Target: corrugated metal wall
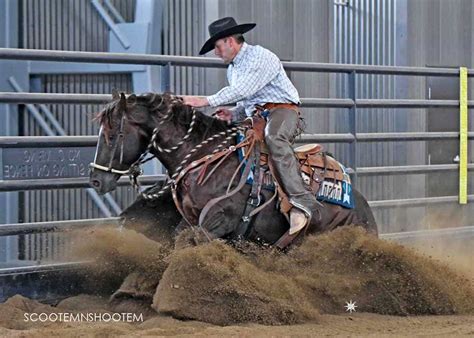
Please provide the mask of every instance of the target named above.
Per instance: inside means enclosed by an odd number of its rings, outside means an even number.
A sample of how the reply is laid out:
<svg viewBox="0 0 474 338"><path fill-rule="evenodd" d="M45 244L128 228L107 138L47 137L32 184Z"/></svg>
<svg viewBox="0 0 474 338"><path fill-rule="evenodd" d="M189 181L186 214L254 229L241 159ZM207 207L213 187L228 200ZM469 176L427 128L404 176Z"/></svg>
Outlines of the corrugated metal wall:
<svg viewBox="0 0 474 338"><path fill-rule="evenodd" d="M163 54L174 55L193 56L198 55L203 40L205 36L206 29L203 24L202 19L204 16L204 0L169 0L164 2L165 6L163 13L163 25L164 29L163 36ZM170 91L177 94L200 95L204 94L206 81L205 76L205 69L193 67L176 67L172 66L170 69Z"/></svg>
<svg viewBox="0 0 474 338"><path fill-rule="evenodd" d="M397 45L396 34L397 23L396 12L396 0L379 1L373 0L351 0L345 5L337 5L333 6L334 46L334 62L339 63L381 65L397 65L396 54ZM358 143L358 152L357 163L358 167L386 166L401 165L406 164L406 156L399 156L406 153L405 143L387 142ZM365 133L372 132L393 132L406 131L406 125L403 111L392 109L357 109L357 132ZM408 198L411 192L407 188L405 178L396 176L375 176L371 177L360 177L356 185L369 200ZM363 75L356 76L356 97L372 99L396 99L396 80L394 76L374 75ZM379 223L381 232L397 231L394 219L402 217L403 210L396 211L390 210L376 210L376 217ZM336 96L342 98L350 97L348 82L348 75L340 74L336 76ZM349 111L340 111L337 115L337 123L336 132L349 132ZM339 145L335 148L339 158L343 161L349 160L348 147L343 145ZM404 187L403 191L398 187Z"/></svg>
<svg viewBox="0 0 474 338"><path fill-rule="evenodd" d="M64 1L60 0L43 0L39 1L23 0L20 5L21 48L104 52L108 50L109 29L89 0ZM20 194L21 198L20 218L21 222L34 222L90 218L103 216L84 189L61 189L24 192ZM63 75L45 75L31 78L32 90L48 93L86 93L109 94L113 88L128 92L132 91L131 74L68 74ZM98 105L78 105L46 104L68 135L97 135L98 127L92 121L93 114L102 108ZM58 245L66 240L66 234L39 234L20 237L21 259L29 260L54 259L62 257L62 250L67 249L67 245ZM127 22L134 21L135 0L114 0L111 1ZM23 135L44 135L43 131L24 110L20 130ZM134 192L125 186L118 189L111 194L123 209L134 201Z"/></svg>
<svg viewBox="0 0 474 338"><path fill-rule="evenodd" d="M62 50L106 52L108 48L108 28L92 4L90 0L23 0L19 3L21 7L20 26L22 33L22 48ZM128 23L134 20L135 0L111 0L111 2Z"/></svg>

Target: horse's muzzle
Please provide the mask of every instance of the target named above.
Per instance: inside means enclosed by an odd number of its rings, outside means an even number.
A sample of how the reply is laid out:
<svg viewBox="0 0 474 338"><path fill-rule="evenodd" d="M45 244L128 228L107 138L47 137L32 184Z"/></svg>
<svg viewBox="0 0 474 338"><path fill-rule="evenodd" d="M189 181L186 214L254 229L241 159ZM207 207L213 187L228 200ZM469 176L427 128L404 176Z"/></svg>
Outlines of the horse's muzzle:
<svg viewBox="0 0 474 338"><path fill-rule="evenodd" d="M100 194L105 194L116 189L117 185L117 181L120 175L101 171L96 170L92 170L90 174L89 183L96 192Z"/></svg>

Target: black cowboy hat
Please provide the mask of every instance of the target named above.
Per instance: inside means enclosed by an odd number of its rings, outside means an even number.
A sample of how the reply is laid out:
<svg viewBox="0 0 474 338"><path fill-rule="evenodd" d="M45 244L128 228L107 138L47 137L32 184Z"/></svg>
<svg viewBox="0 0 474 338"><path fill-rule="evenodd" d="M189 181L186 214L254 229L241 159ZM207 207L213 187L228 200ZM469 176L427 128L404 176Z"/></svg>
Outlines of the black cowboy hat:
<svg viewBox="0 0 474 338"><path fill-rule="evenodd" d="M226 17L213 22L208 26L208 28L210 37L204 44L199 53L201 55L202 55L214 49L214 43L218 40L223 38L229 36L236 34L242 34L247 32L254 28L256 25L255 23L237 24L233 17Z"/></svg>

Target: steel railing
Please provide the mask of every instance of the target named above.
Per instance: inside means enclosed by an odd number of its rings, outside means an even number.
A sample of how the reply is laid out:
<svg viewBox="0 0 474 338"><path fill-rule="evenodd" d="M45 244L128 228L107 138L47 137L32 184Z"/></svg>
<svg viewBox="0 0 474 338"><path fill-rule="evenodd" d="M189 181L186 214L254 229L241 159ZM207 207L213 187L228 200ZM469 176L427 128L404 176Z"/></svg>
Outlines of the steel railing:
<svg viewBox="0 0 474 338"><path fill-rule="evenodd" d="M70 62L95 63L125 64L186 66L216 68L225 68L227 67L220 59L216 58L183 56L139 54L95 52L61 51L28 49L0 48L0 59L39 61ZM309 62L297 62L293 61L287 62L283 61L282 64L287 71L317 72L342 73L348 73L392 75L429 76L440 76L455 77L459 76L459 70L454 68L440 68L397 66L364 65L352 64L321 63ZM468 77L474 76L474 69L468 69Z"/></svg>
<svg viewBox="0 0 474 338"><path fill-rule="evenodd" d="M339 134L304 134L298 142L343 142L351 144L352 163L357 175L402 174L419 174L433 172L456 170L460 167L456 164L377 167L355 167L356 142L390 141L419 141L449 139L459 138L458 132L445 132L367 133L356 133L355 115L358 108L438 108L459 107L459 100L359 99L355 97L356 74L459 77L459 70L451 68L406 67L302 62L282 62L286 71L309 72L338 73L348 74L351 97L343 99L323 98L302 98L302 107L317 107L348 108L351 113L351 133ZM0 48L0 59L7 59L52 62L68 62L181 66L220 68L227 67L219 59L198 57L159 55L40 50ZM0 103L80 103L84 104L89 103L102 104L110 100L110 95L86 94L3 93L0 96ZM47 137L27 137L0 137L0 148L34 146L50 147L59 146L94 146L97 140L96 136ZM98 221L92 219L83 221L71 221L5 225L0 228L0 236L9 234L32 233L40 231L56 231L76 226L88 226ZM8 191L34 189L47 189L49 184L49 188L84 187L87 183L85 178L66 179L29 181L28 186L22 184L18 181L0 181L0 191ZM416 206L457 201L458 196L443 196L381 201L369 201L371 207L376 208ZM474 226L462 228L424 231L393 234L383 234L382 238L395 238L431 235L437 233L445 235L451 233L459 234L474 233ZM142 182L151 184L162 179L163 175L142 177ZM468 69L468 75L471 79L474 75L474 69ZM468 108L474 108L474 101L468 101ZM474 133L470 132L467 137L472 141ZM474 195L469 195L467 200L474 201ZM474 164L469 164L468 169L472 171ZM118 182L125 185L125 179Z"/></svg>

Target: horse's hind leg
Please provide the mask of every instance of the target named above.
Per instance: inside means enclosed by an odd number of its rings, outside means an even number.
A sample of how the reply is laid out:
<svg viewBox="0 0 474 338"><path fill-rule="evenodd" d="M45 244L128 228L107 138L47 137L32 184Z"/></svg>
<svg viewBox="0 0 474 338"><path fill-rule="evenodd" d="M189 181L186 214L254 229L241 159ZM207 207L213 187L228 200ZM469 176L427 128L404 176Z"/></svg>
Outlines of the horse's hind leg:
<svg viewBox="0 0 474 338"><path fill-rule="evenodd" d="M358 221L358 225L362 226L370 233L372 233L378 236L378 230L376 221L372 211L366 199L358 190L354 189L353 192L355 200L355 207L354 211L356 215Z"/></svg>

